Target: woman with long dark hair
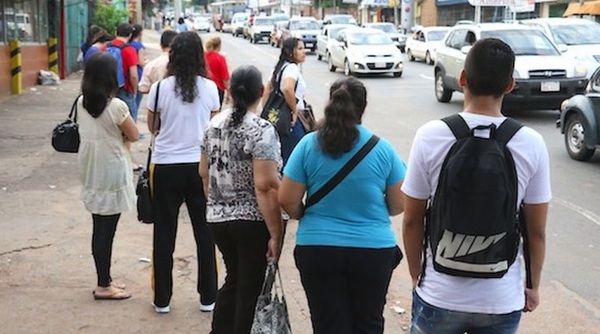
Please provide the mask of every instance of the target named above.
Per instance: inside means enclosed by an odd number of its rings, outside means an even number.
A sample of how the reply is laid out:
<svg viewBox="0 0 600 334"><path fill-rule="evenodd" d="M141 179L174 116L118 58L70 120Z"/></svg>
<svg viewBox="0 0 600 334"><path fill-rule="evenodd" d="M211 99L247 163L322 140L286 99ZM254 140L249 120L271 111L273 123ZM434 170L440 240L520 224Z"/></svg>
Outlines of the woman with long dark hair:
<svg viewBox="0 0 600 334"><path fill-rule="evenodd" d="M156 135L152 157L151 181L153 193L154 223L153 244L154 306L157 313L169 313L173 282L172 272L178 216L181 205L185 201L190 218L197 247L198 275L197 291L200 295L200 310L209 312L213 310L216 296L217 282L214 244L212 235L206 224L206 200L198 170L200 159L200 147L202 143L205 129L208 125L211 113L220 109L218 92L215 83L207 78L207 73L202 42L199 36L194 32L185 32L177 35L171 45L166 78L152 85L148 98L148 127L151 133ZM159 97L156 106L155 101L157 93Z"/></svg>
<svg viewBox="0 0 600 334"><path fill-rule="evenodd" d="M202 149L200 172L208 199L207 219L226 266L227 275L224 284L218 292L215 311L212 324L212 334L249 333L251 329L255 306L263 283L268 257L277 261L280 253L283 229L281 210L277 201L277 191L279 184L279 170L281 163L279 143L275 129L268 121L257 116L256 111L263 91L261 74L255 66L241 66L232 73L230 89L233 101L233 108L224 111L214 117L206 131Z"/></svg>
<svg viewBox="0 0 600 334"><path fill-rule="evenodd" d="M286 102L291 110L291 127L289 133L279 133L281 145L281 154L285 165L292 151L301 138L305 135L305 131L301 123L298 118L298 113L305 108L304 96L306 91L306 84L298 65L304 62L306 57L303 40L294 37L286 39L282 44L280 56L271 76L265 87L266 94L263 95L263 107L266 102L271 89L278 89L282 92ZM276 84L281 81L279 86Z"/></svg>
<svg viewBox="0 0 600 334"><path fill-rule="evenodd" d="M78 154L79 175L83 185L81 197L87 211L91 212L93 222L92 251L97 273L97 285L94 291L94 299L127 299L132 295L118 284L113 284L110 272L113 239L121 213L132 209L135 204L135 195L130 153L126 146L126 141L134 142L138 139L139 133L130 115L126 103L115 97L118 88L117 77L117 61L110 54L96 53L88 59L81 86L82 94L77 103L80 144Z"/></svg>
<svg viewBox="0 0 600 334"><path fill-rule="evenodd" d="M383 333L383 310L392 272L403 257L397 244L389 216L400 214L404 206L400 188L405 174L405 166L390 143L383 139L378 141L372 149L341 182L318 202L305 208L302 200L305 194L310 198L325 184L374 136L360 123L367 104L367 93L363 84L355 78L345 78L336 81L330 88L330 98L324 112L325 118L318 126L317 131L304 137L292 153L284 171L284 176L279 192L278 199L283 208L292 218L299 219L294 256L308 300L314 333Z"/></svg>

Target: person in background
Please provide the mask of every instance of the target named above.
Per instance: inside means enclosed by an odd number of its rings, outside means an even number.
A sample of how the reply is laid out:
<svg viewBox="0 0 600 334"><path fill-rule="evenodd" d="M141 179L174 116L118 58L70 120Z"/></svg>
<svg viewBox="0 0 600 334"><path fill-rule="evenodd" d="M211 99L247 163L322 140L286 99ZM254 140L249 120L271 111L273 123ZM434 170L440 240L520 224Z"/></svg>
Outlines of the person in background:
<svg viewBox="0 0 600 334"><path fill-rule="evenodd" d="M113 38L112 36L105 32L101 35L101 36L97 38L93 44L89 47L83 57L83 61L84 65L85 65L91 56L97 52L106 50L106 44L112 40Z"/></svg>
<svg viewBox="0 0 600 334"><path fill-rule="evenodd" d="M164 78L167 72L167 67L169 59L170 46L173 40L177 36L177 32L170 30L165 30L161 35L160 43L162 51L161 55L146 64L138 88L140 92L147 94L154 83Z"/></svg>
<svg viewBox="0 0 600 334"><path fill-rule="evenodd" d="M203 142L204 132L208 125L211 113L219 109L218 91L215 83L207 78L207 72L201 38L194 32L185 32L177 35L172 43L169 58L167 77L152 85L148 98L148 130L156 136L152 154L151 185L153 192L154 227L153 232L153 248L154 308L156 313L169 313L173 286L173 258L180 206L185 201L190 218L197 247L198 275L197 290L200 295L200 311L211 312L214 308L217 290L217 279L214 241L206 222L206 200L201 177L198 173L200 158L200 148ZM157 106L154 102L159 88ZM154 122L155 112L158 119Z"/></svg>
<svg viewBox="0 0 600 334"><path fill-rule="evenodd" d="M219 90L219 97L221 105L223 104L225 95L228 90L230 76L229 71L225 57L220 53L221 49L221 39L217 36L211 36L206 43L206 50L205 57L209 72L209 78L215 82Z"/></svg>
<svg viewBox="0 0 600 334"><path fill-rule="evenodd" d="M292 112L291 119L291 127L289 133L279 133L281 145L281 153L284 167L292 151L296 145L304 135L305 131L301 123L298 119L298 112L305 107L304 97L306 90L306 84L301 73L298 65L304 62L306 57L303 40L293 37L285 40L282 44L280 56L269 81L265 85L265 93L262 99L262 105L264 106L268 98L268 93L273 89L280 89L286 101ZM277 87L277 82L281 76L281 84Z"/></svg>
<svg viewBox="0 0 600 334"><path fill-rule="evenodd" d="M82 81L82 95L77 101L80 142L79 150L77 154L80 178L83 185L81 199L85 207L92 215L93 226L92 239L92 252L97 273L97 285L92 294L96 300L107 299L119 300L131 297L131 293L125 290L123 286L113 283L110 272L113 240L121 213L134 208L136 199L134 187L130 153L124 141L132 142L137 140L139 134L124 102L115 97L118 87L116 72L118 62L108 53L95 53L89 58Z"/></svg>
<svg viewBox="0 0 600 334"><path fill-rule="evenodd" d="M133 30L129 43L136 51L138 60L137 69L138 78L142 78L144 67L148 63L145 53L145 48L141 41L142 41L142 37L143 29L140 24L135 24L132 26ZM139 111L143 94L138 89L136 96L136 109L137 107L136 116Z"/></svg>
<svg viewBox="0 0 600 334"><path fill-rule="evenodd" d="M122 49L121 52L123 71L125 78L124 86L120 87L117 94L117 97L124 101L127 105L135 123L137 120L137 109L136 100L138 81L138 71L137 67L138 63L138 56L136 50L130 45L128 44L134 29L127 23L117 25L116 38L108 44Z"/></svg>
<svg viewBox="0 0 600 334"><path fill-rule="evenodd" d="M90 47L95 43L97 39L105 33L105 30L100 27L96 25L91 25L89 28L87 37L80 47L81 52L82 56L84 56Z"/></svg>
<svg viewBox="0 0 600 334"><path fill-rule="evenodd" d="M281 210L277 202L277 191L279 184L279 170L281 163L279 143L275 128L266 120L255 114L263 92L261 72L254 66L241 66L233 72L231 80L231 91L233 107L213 117L205 134L199 171L203 181L204 191L207 195L207 220L223 258L227 274L224 284L218 292L215 312L212 323L212 334L250 333L256 304L264 279L268 258L278 261L283 235L283 226Z"/></svg>
<svg viewBox="0 0 600 334"><path fill-rule="evenodd" d="M314 334L352 333L383 334L384 326L383 310L392 273L402 258L389 217L402 213L404 206L401 189L405 173L405 165L389 142L381 139L373 148L338 185L314 205L305 208L303 201L305 193L309 199L340 170L374 135L360 123L367 104L367 93L363 84L355 78L342 78L331 84L329 101L325 109L323 122L319 124L317 131L307 135L301 140L292 153L284 170L284 176L278 194L279 203L291 218L299 219L294 257L308 301Z"/></svg>
<svg viewBox="0 0 600 334"><path fill-rule="evenodd" d="M188 26L186 23L184 18L182 17L180 17L177 22L177 24L176 28L179 33L188 31Z"/></svg>

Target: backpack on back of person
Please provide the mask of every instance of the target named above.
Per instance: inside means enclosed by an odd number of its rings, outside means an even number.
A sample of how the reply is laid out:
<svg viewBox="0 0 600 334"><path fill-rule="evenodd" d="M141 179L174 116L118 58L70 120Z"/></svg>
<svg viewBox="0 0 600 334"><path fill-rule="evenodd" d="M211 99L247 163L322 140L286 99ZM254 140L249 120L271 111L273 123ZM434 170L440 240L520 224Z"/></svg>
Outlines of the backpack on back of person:
<svg viewBox="0 0 600 334"><path fill-rule="evenodd" d="M506 144L523 125L508 117L498 128L495 124L470 129L462 117L457 114L441 119L449 126L457 140L450 149L443 162L435 195L429 205L426 221L426 247L431 247L433 266L436 271L454 276L477 278L499 278L504 276L516 258L521 237L518 204L518 181L514 160Z"/></svg>
<svg viewBox="0 0 600 334"><path fill-rule="evenodd" d="M105 52L110 53L117 61L117 78L119 87L124 87L125 83L125 79L126 77L124 72L123 63L122 50L127 47L131 45L127 43L117 46L112 44L113 43L108 43L106 46Z"/></svg>

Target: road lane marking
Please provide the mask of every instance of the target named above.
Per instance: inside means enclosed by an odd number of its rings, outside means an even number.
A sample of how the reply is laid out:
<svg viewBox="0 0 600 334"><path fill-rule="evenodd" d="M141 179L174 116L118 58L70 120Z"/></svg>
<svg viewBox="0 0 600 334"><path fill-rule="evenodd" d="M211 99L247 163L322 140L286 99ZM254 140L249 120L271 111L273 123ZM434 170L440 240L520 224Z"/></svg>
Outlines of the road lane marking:
<svg viewBox="0 0 600 334"><path fill-rule="evenodd" d="M594 213L575 204L560 198L554 197L552 201L567 208L572 210L586 218L592 222L600 226L600 216L599 216Z"/></svg>
<svg viewBox="0 0 600 334"><path fill-rule="evenodd" d="M553 285L559 290L560 290L581 304L582 308L583 307L593 314L596 318L600 318L600 309L599 309L583 297L566 287L565 285L558 281L551 281L552 286Z"/></svg>
<svg viewBox="0 0 600 334"><path fill-rule="evenodd" d="M419 76L425 79L433 81L434 79L434 77L432 77L422 74L419 75Z"/></svg>

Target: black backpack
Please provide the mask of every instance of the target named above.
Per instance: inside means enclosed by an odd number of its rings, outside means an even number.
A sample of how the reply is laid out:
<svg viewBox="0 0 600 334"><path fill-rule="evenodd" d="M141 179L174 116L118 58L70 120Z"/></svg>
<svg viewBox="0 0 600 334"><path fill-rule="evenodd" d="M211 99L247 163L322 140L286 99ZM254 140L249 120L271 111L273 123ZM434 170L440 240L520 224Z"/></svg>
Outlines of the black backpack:
<svg viewBox="0 0 600 334"><path fill-rule="evenodd" d="M496 129L495 123L470 129L462 117L457 114L441 119L449 126L457 140L446 156L442 166L435 195L430 202L426 219L426 232L425 247L431 247L433 264L435 271L454 276L477 278L499 278L504 276L515 261L521 236L520 211L517 207L518 181L513 157L506 145L509 141L522 126L515 120L508 118ZM474 131L489 131L489 137L475 136Z"/></svg>

